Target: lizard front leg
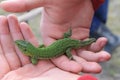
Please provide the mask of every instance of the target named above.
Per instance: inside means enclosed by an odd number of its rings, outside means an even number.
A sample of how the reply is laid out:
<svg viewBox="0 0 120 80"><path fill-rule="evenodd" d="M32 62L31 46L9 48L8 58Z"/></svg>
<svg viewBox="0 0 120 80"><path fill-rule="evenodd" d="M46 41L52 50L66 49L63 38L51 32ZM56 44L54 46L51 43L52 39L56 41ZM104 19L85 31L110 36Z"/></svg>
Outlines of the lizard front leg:
<svg viewBox="0 0 120 80"><path fill-rule="evenodd" d="M63 38L70 38L72 35L72 31L71 26L68 31L64 33Z"/></svg>
<svg viewBox="0 0 120 80"><path fill-rule="evenodd" d="M31 57L30 60L32 63L32 64L36 65L38 63L38 59L34 57Z"/></svg>

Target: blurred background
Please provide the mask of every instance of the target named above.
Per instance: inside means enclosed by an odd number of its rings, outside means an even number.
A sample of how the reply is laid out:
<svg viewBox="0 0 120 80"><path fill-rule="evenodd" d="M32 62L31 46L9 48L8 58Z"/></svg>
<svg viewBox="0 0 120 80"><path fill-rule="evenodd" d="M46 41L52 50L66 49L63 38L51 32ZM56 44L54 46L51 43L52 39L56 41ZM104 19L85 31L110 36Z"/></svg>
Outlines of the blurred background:
<svg viewBox="0 0 120 80"><path fill-rule="evenodd" d="M112 53L112 57L110 61L103 63L100 64L103 66L103 71L99 74L93 74L99 78L99 80L120 80L120 47L119 47ZM107 25L112 32L117 35L120 36L120 9L119 11L120 7L120 1L118 0L108 0L110 1L109 6L108 18ZM42 39L39 38L41 38L39 32L39 28L38 30L40 18L41 16L40 9L38 9L36 13L39 13L39 15L35 14L32 18L30 15L26 17L27 12L21 13L17 14L19 13L13 13L12 14L16 14L18 17L20 21L25 21L26 19L30 20L28 22L30 25L34 33L37 37L39 39L40 43L42 43ZM7 15L12 13L10 13L4 11L4 10L0 9L0 15ZM4 1L2 0L0 0L0 1ZM33 11L34 12L37 10ZM33 12L32 14L34 14Z"/></svg>

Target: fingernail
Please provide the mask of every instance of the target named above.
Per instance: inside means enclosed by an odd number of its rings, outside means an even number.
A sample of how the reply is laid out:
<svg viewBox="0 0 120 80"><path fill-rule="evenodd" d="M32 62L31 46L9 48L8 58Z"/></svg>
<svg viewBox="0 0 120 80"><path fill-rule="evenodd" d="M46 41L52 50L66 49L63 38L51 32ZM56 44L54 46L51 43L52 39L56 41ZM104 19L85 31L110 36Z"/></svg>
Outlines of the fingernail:
<svg viewBox="0 0 120 80"><path fill-rule="evenodd" d="M85 74L87 75L84 75L78 78L77 80L99 80L97 78L91 75Z"/></svg>
<svg viewBox="0 0 120 80"><path fill-rule="evenodd" d="M106 43L105 42L101 42L100 46L102 47L105 46Z"/></svg>
<svg viewBox="0 0 120 80"><path fill-rule="evenodd" d="M106 52L107 51L102 51L102 53L99 59L100 62L107 61L111 58L111 57L110 53Z"/></svg>

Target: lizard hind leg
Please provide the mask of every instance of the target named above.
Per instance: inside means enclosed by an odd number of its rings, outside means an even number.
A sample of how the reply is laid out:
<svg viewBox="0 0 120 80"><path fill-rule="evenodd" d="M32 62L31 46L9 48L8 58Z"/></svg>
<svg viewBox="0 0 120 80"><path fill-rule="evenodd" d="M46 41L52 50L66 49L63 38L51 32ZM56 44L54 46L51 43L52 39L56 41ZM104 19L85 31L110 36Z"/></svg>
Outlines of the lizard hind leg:
<svg viewBox="0 0 120 80"><path fill-rule="evenodd" d="M66 55L70 60L74 60L72 55L71 52L71 48L68 48L66 51Z"/></svg>
<svg viewBox="0 0 120 80"><path fill-rule="evenodd" d="M38 59L31 57L30 60L32 64L36 65L38 63Z"/></svg>
<svg viewBox="0 0 120 80"><path fill-rule="evenodd" d="M72 31L71 26L68 31L64 33L63 38L68 38L72 36Z"/></svg>
<svg viewBox="0 0 120 80"><path fill-rule="evenodd" d="M43 44L41 46L40 44L38 48L42 48L46 46Z"/></svg>

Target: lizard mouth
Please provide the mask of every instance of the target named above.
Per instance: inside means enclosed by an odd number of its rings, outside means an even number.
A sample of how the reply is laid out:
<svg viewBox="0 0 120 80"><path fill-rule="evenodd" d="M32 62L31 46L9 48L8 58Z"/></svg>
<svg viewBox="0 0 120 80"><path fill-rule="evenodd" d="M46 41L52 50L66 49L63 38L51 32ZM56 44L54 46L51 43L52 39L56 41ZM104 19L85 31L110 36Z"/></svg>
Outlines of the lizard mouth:
<svg viewBox="0 0 120 80"><path fill-rule="evenodd" d="M19 46L26 47L28 43L29 42L27 42L23 40L16 40L15 43Z"/></svg>
<svg viewBox="0 0 120 80"><path fill-rule="evenodd" d="M23 40L16 40L15 43L21 51L24 51L22 52L26 51L26 49L28 42Z"/></svg>

